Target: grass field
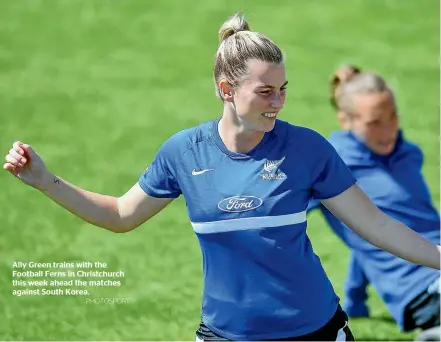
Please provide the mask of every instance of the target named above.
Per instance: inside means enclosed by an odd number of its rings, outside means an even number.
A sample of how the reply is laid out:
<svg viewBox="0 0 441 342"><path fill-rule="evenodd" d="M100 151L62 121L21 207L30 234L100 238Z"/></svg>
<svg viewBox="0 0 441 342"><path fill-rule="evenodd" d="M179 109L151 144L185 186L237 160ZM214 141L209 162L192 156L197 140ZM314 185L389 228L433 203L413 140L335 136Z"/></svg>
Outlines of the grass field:
<svg viewBox="0 0 441 342"><path fill-rule="evenodd" d="M218 116L221 110L212 85L212 61L217 45L217 30L225 19L237 10L243 10L253 29L267 34L281 46L286 54L290 86L287 104L281 118L294 123L311 127L326 136L339 127L327 101L327 82L331 73L340 63L351 62L384 75L396 91L403 128L407 137L420 145L426 154L424 170L435 201L439 206L439 2L435 0L279 0L272 5L269 1L253 0L222 1L206 0L181 1L101 0L2 0L0 4L0 149L6 154L14 140L31 143L52 172L77 185L92 191L118 196L132 186L164 140L177 131ZM184 200L179 199L150 221L129 234L113 234L85 223L3 171L0 175L0 261L0 340L193 340L199 319L202 284L201 257L197 241L187 218ZM86 304L83 296L12 296L12 265L13 261L100 261L108 264L108 270L125 272L121 287L89 288L92 298L113 297L130 298L129 303L117 305ZM309 235L339 295L343 296L342 291L348 252L317 215L312 215L309 222ZM401 334L382 303L371 288L371 319L351 320L351 327L357 340L412 340L417 333Z"/></svg>

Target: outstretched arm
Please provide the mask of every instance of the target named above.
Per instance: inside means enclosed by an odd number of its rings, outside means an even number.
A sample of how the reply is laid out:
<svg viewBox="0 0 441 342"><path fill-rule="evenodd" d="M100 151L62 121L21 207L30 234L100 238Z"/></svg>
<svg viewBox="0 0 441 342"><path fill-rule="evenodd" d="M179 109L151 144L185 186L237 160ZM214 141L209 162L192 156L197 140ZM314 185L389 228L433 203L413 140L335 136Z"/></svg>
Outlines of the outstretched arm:
<svg viewBox="0 0 441 342"><path fill-rule="evenodd" d="M152 197L146 194L137 183L121 197L115 197L87 191L76 186L54 175L48 175L47 184L42 192L56 203L63 207L73 214L89 223L116 233L122 233L130 231L134 229L155 215L169 204L174 199L168 198L158 198Z"/></svg>
<svg viewBox="0 0 441 342"><path fill-rule="evenodd" d="M20 142L15 142L5 158L6 162L2 167L26 184L40 191L56 203L83 220L92 224L117 233L127 232L135 228L156 214L170 203L174 198L158 198L150 196L143 191L137 182L127 193L120 197L109 196L88 191L74 185L49 172L39 155L33 150L31 146Z"/></svg>
<svg viewBox="0 0 441 342"><path fill-rule="evenodd" d="M375 206L372 202L358 186L354 184L344 192L334 197L327 199L321 201L331 212L351 229L363 238L379 248L387 251L403 259L414 263L424 265L436 269L440 269L440 255L441 247L428 241L402 223L388 216Z"/></svg>

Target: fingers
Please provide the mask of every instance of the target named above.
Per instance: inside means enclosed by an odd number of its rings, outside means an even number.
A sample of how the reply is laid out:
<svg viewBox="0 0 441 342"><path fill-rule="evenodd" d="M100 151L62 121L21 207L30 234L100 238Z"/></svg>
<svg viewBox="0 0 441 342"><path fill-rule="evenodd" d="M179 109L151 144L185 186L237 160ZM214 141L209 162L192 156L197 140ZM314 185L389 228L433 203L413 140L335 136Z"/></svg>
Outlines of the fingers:
<svg viewBox="0 0 441 342"><path fill-rule="evenodd" d="M25 152L25 156L27 154L31 159L37 155L35 151L34 151L30 145L19 142L17 142L17 145L19 150L23 150Z"/></svg>
<svg viewBox="0 0 441 342"><path fill-rule="evenodd" d="M13 143L13 145L12 149L15 150L18 154L23 155L25 154L23 149L22 148L23 145L26 145L19 141L17 141Z"/></svg>
<svg viewBox="0 0 441 342"><path fill-rule="evenodd" d="M24 145L20 142L18 141L13 143L13 146L5 157L5 159L7 163L2 166L6 170L11 171L18 167L24 167L24 166L27 161L24 149L20 146Z"/></svg>
<svg viewBox="0 0 441 342"><path fill-rule="evenodd" d="M16 169L15 166L10 163L6 163L3 165L3 169L10 172L14 171Z"/></svg>
<svg viewBox="0 0 441 342"><path fill-rule="evenodd" d="M19 178L19 171L15 166L10 163L6 163L3 165L3 169L7 171L13 175L14 176Z"/></svg>
<svg viewBox="0 0 441 342"><path fill-rule="evenodd" d="M20 155L17 151L12 148L9 152L9 155L13 157L13 158L19 162L24 165L25 164L27 160L26 160L25 156Z"/></svg>
<svg viewBox="0 0 441 342"><path fill-rule="evenodd" d="M13 156L10 150L10 153L5 156L5 158L6 162L11 164L15 167L24 167L25 163L24 161L23 163L24 158L19 157L18 159Z"/></svg>

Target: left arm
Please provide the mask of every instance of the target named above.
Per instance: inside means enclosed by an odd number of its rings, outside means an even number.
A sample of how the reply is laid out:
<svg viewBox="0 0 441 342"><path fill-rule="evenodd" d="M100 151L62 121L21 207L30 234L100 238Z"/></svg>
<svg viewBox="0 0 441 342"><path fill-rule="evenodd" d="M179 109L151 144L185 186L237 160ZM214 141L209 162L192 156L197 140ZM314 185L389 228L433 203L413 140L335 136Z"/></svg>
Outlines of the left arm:
<svg viewBox="0 0 441 342"><path fill-rule="evenodd" d="M402 223L388 216L378 209L358 186L355 184L345 191L338 195L331 198L322 200L322 203L338 218L357 234L377 247L408 261L436 269L440 269L440 257L441 247L428 241Z"/></svg>

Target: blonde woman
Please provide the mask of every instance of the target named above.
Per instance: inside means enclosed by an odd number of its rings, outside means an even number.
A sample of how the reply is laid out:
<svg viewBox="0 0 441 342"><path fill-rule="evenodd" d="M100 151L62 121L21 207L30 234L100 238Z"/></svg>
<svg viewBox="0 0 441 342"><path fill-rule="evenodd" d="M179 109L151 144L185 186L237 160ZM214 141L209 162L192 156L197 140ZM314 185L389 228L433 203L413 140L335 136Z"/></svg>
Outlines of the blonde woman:
<svg viewBox="0 0 441 342"><path fill-rule="evenodd" d="M130 190L119 198L90 192L75 186L48 171L42 160L27 143L16 142L7 155L4 169L86 221L114 232L122 233L134 229L162 210L174 199L181 195L185 197L189 217L202 249L204 277L201 323L196 336L201 340L353 340L346 315L339 306L339 300L306 234L306 208L312 196L318 199L353 230L375 245L409 261L440 269L440 247L424 239L401 223L383 214L360 189L350 171L326 139L311 129L293 125L278 119L285 102L287 81L283 54L278 46L263 34L252 31L242 15L237 14L223 24L219 32L220 43L214 60L214 78L217 95L224 109L221 117L177 133L164 143L149 166Z"/></svg>

